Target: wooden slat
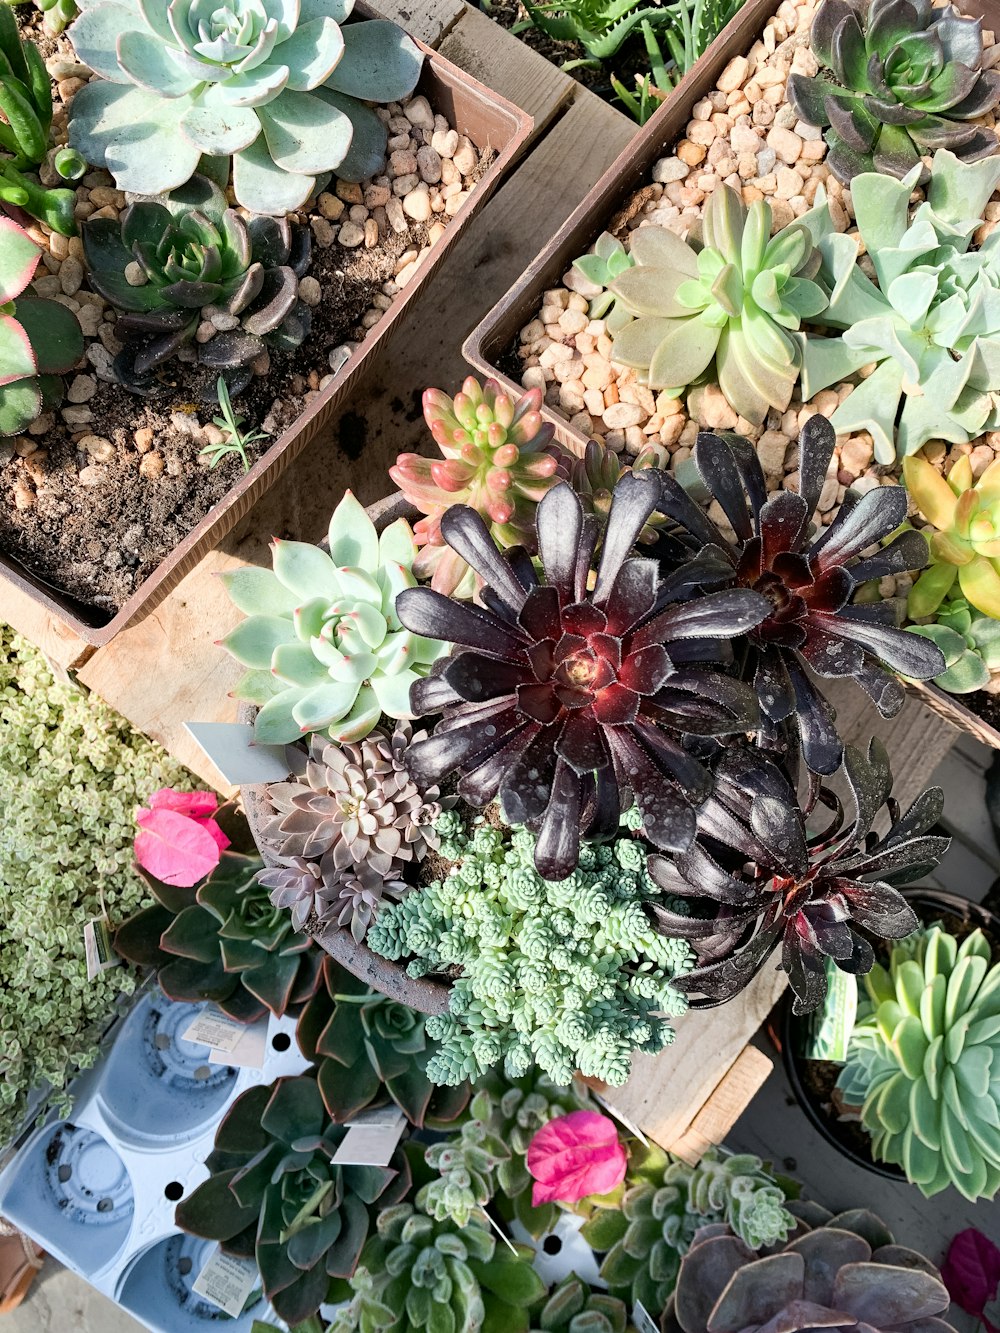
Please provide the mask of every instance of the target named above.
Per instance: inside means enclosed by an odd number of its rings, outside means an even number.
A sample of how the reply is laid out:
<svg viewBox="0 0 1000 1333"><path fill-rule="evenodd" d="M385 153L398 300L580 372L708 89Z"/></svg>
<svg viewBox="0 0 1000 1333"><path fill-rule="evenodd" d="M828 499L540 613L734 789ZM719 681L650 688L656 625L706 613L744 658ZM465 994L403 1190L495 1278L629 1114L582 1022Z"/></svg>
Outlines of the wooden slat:
<svg viewBox="0 0 1000 1333"><path fill-rule="evenodd" d="M397 23L411 35L423 41L430 46L437 48L443 37L466 9L463 0L372 0L372 7L380 15Z"/></svg>
<svg viewBox="0 0 1000 1333"><path fill-rule="evenodd" d="M746 1046L715 1088L685 1134L671 1145L671 1151L683 1160L694 1166L709 1147L723 1142L756 1094L765 1083L773 1068L773 1061L761 1051L752 1046Z"/></svg>
<svg viewBox="0 0 1000 1333"><path fill-rule="evenodd" d="M42 650L55 668L64 673L83 664L93 653L93 648L85 643L66 626L54 620L35 602L11 583L5 582L0 600L0 621L4 621Z"/></svg>

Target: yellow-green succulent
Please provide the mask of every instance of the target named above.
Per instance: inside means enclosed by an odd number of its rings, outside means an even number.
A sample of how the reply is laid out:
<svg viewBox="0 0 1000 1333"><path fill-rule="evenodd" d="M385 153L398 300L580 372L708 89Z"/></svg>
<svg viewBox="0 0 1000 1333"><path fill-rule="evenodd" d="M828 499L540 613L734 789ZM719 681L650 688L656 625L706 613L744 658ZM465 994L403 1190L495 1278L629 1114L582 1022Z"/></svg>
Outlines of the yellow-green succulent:
<svg viewBox="0 0 1000 1333"><path fill-rule="evenodd" d="M933 615L957 582L964 598L981 613L1000 620L1000 461L992 463L976 481L968 455L958 459L945 478L924 458L913 456L904 459L903 480L920 512L935 531L930 534L931 563L915 583L908 600L908 614L914 621Z"/></svg>

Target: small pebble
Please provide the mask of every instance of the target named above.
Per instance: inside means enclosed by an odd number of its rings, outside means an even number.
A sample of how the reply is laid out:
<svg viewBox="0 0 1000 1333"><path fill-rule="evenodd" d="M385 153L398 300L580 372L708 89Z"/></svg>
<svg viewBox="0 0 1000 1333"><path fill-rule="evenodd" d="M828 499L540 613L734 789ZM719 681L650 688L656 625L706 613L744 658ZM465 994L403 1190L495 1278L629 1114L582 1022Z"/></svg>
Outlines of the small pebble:
<svg viewBox="0 0 1000 1333"><path fill-rule="evenodd" d="M298 295L307 306L314 307L318 306L322 298L322 289L317 279L310 274L300 279L298 286Z"/></svg>

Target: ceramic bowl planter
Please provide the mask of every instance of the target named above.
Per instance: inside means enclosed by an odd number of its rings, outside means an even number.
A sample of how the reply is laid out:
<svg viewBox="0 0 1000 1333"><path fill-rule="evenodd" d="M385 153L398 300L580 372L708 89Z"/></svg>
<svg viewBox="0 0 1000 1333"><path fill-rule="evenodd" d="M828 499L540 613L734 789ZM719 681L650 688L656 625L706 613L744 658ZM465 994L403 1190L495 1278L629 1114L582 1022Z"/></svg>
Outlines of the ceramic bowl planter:
<svg viewBox="0 0 1000 1333"><path fill-rule="evenodd" d="M28 557L9 547L0 554L0 590L6 581L44 608L49 615L90 644L105 645L126 626L146 616L249 511L283 471L324 428L390 340L395 329L433 275L444 254L480 210L525 142L533 123L523 112L422 43L423 67L416 92L485 158L474 187L441 234L399 289L388 308L339 368L331 363L329 380L311 399L292 425L276 434L245 475L231 458L225 465L239 478L206 513L192 512L192 525L180 542L140 568L133 590L122 602L105 597L102 605L86 604L29 567ZM104 540L110 553L125 548L112 520ZM142 426L142 398L137 396L133 429ZM373 13L359 2L355 13L366 18ZM375 278L370 290L377 295L384 278ZM103 422L85 428L101 433ZM164 411L171 412L176 405L171 401ZM20 467L17 457L8 466Z"/></svg>

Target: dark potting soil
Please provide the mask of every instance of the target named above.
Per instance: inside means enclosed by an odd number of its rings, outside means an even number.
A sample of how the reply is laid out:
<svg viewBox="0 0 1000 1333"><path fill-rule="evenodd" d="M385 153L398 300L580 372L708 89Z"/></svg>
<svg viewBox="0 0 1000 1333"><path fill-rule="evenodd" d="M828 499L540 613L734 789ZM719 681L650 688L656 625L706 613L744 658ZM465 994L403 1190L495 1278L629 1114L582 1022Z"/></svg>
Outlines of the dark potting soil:
<svg viewBox="0 0 1000 1333"><path fill-rule="evenodd" d="M963 705L989 725L1000 730L1000 695L993 694L982 691L977 691L969 694L954 696L957 702Z"/></svg>

